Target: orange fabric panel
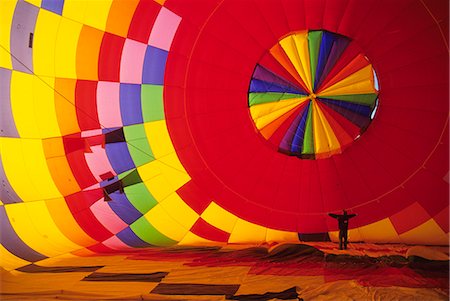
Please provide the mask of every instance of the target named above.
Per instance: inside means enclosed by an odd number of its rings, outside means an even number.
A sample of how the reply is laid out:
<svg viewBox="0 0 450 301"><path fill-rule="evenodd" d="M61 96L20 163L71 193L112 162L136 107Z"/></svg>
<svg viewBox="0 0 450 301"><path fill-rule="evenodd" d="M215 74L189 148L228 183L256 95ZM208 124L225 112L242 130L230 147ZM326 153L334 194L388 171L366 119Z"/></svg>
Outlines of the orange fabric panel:
<svg viewBox="0 0 450 301"><path fill-rule="evenodd" d="M106 26L106 31L123 37L127 37L129 27L136 8L139 2L138 0L125 0L127 1L119 0L114 0L110 8L110 9Z"/></svg>
<svg viewBox="0 0 450 301"><path fill-rule="evenodd" d="M76 80L72 79L65 79L55 78L55 109L59 127L61 132L62 136L75 133L80 132L76 113L75 100L75 92Z"/></svg>
<svg viewBox="0 0 450 301"><path fill-rule="evenodd" d="M99 54L103 36L103 32L94 28L87 26L83 26L78 43L76 59L76 65L77 77L78 79L93 80L98 80L98 62Z"/></svg>
<svg viewBox="0 0 450 301"><path fill-rule="evenodd" d="M50 171L53 180L58 189L63 196L69 195L81 190L74 176L67 160L65 156L65 152L63 143L62 138L57 138L51 138L43 140L43 146L48 167Z"/></svg>

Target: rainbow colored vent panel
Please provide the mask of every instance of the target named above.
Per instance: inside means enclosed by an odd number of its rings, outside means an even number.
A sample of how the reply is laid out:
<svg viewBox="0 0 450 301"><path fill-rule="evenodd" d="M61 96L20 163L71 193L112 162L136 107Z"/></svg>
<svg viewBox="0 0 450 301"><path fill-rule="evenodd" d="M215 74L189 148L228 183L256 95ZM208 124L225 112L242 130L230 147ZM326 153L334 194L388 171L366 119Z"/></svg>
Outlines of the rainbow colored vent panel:
<svg viewBox="0 0 450 301"><path fill-rule="evenodd" d="M255 68L250 85L248 102L251 116L259 133L272 144L276 146L280 152L304 158L325 158L341 152L363 133L370 124L377 106L378 94L375 71L367 58L354 42L344 36L326 31L304 31L291 34L282 39L268 51ZM269 64L274 59L278 65ZM271 60L265 56L272 56Z"/></svg>

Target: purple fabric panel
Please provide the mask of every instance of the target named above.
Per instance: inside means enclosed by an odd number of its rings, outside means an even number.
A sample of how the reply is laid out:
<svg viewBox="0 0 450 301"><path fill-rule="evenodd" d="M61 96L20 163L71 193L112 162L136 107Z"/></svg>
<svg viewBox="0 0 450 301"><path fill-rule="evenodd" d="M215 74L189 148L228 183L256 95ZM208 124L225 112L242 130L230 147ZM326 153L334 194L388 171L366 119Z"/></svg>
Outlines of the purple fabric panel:
<svg viewBox="0 0 450 301"><path fill-rule="evenodd" d="M127 224L131 224L143 215L129 202L129 201L124 193L115 192L109 195L112 199L112 201L107 203L115 213Z"/></svg>
<svg viewBox="0 0 450 301"><path fill-rule="evenodd" d="M280 86L285 86L290 88L293 90L297 91L297 93L305 95L309 94L301 88L296 85L293 84L279 76L275 74L263 67L259 65L257 65L254 72L252 77L259 80L276 84Z"/></svg>
<svg viewBox="0 0 450 301"><path fill-rule="evenodd" d="M126 142L119 142L117 143L109 143L105 145L107 155L112 167L117 174L130 170L136 167L134 164L129 152Z"/></svg>
<svg viewBox="0 0 450 301"><path fill-rule="evenodd" d="M124 125L140 124L143 123L142 109L141 102L141 86L136 84L120 84L120 106L122 121Z"/></svg>
<svg viewBox="0 0 450 301"><path fill-rule="evenodd" d="M148 243L142 240L128 227L127 227L116 235L119 239L127 245L136 248L148 247L153 246Z"/></svg>
<svg viewBox="0 0 450 301"><path fill-rule="evenodd" d="M0 68L0 130L0 136L5 137L14 137L18 138L19 134L15 125L14 119L12 113L10 98L10 90L11 70Z"/></svg>
<svg viewBox="0 0 450 301"><path fill-rule="evenodd" d="M0 155L0 179L1 183L0 194L0 200L5 204L19 203L23 201L20 198L15 192L8 180L5 173L2 162L1 153Z"/></svg>
<svg viewBox="0 0 450 301"><path fill-rule="evenodd" d="M305 115L305 110L307 113L307 108L309 108L309 103L306 107L301 110L286 132L283 138L280 143L279 147L283 150L288 152L292 152L291 151L292 140L293 140L298 127L303 115Z"/></svg>
<svg viewBox="0 0 450 301"><path fill-rule="evenodd" d="M20 239L15 232L10 223L4 207L5 206L0 206L0 225L1 229L0 236L0 244L11 253L18 257L31 262L36 262L45 259L47 257L33 250Z"/></svg>
<svg viewBox="0 0 450 301"><path fill-rule="evenodd" d="M34 33L36 20L40 9L24 1L19 1L16 6L13 18L10 35L11 35L10 48L12 55L12 61L13 69L16 70L28 73L33 73L32 48L29 47L30 33Z"/></svg>
<svg viewBox="0 0 450 301"><path fill-rule="evenodd" d="M328 59L323 70L320 75L320 79L317 85L316 84L316 88L319 88L329 73L335 65L341 55L349 44L350 41L343 37L339 37L341 38L336 39L333 44L329 54Z"/></svg>

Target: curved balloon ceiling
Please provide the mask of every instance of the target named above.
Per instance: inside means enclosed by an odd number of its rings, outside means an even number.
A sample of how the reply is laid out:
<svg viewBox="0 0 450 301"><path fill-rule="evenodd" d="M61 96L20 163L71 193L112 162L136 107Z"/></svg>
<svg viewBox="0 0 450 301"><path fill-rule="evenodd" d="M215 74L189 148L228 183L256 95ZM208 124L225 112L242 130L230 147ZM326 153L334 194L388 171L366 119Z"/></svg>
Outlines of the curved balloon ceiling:
<svg viewBox="0 0 450 301"><path fill-rule="evenodd" d="M448 12L445 1L347 1L248 1L106 0L102 1L22 0L0 2L0 54L1 154L0 175L2 182L0 210L1 236L0 256L3 267L12 268L49 257L85 249L96 252L181 244L258 243L277 241L296 241L336 236L337 224L326 213L346 210L359 215L350 221L350 237L354 241L448 244Z"/></svg>

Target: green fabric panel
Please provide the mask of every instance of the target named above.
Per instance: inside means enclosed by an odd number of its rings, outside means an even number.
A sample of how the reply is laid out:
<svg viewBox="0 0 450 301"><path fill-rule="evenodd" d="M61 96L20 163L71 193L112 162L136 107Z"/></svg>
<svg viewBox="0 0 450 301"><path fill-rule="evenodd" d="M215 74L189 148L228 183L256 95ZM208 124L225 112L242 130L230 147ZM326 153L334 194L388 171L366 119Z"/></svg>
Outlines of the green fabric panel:
<svg viewBox="0 0 450 301"><path fill-rule="evenodd" d="M127 141L128 149L135 165L136 166L141 166L146 163L150 162L154 160L154 156L151 149L146 136L145 128L143 124L137 124L133 125L124 127L124 131L125 137Z"/></svg>
<svg viewBox="0 0 450 301"><path fill-rule="evenodd" d="M132 171L126 176L122 178L122 183L124 187L125 187L137 184L142 182L142 180L137 170L135 169Z"/></svg>
<svg viewBox="0 0 450 301"><path fill-rule="evenodd" d="M165 119L164 111L163 96L163 86L156 85L142 84L141 92L141 96L142 110L144 122L156 121Z"/></svg>
<svg viewBox="0 0 450 301"><path fill-rule="evenodd" d="M336 100L346 101L354 103L363 104L373 107L375 104L376 100L378 96L377 94L354 94L350 95L339 95L327 96L323 97L326 98Z"/></svg>
<svg viewBox="0 0 450 301"><path fill-rule="evenodd" d="M308 41L310 58L311 76L312 80L312 84L314 85L317 66L320 47L320 45L322 37L322 31L310 31L308 34ZM313 87L314 91L315 87Z"/></svg>
<svg viewBox="0 0 450 301"><path fill-rule="evenodd" d="M312 104L310 104L308 112L308 114L306 122L305 133L304 137L302 154L314 154L313 130L312 121Z"/></svg>
<svg viewBox="0 0 450 301"><path fill-rule="evenodd" d="M137 236L144 241L155 246L171 246L176 244L177 242L167 237L161 233L152 225L147 221L145 217L141 217L133 223L130 227Z"/></svg>
<svg viewBox="0 0 450 301"><path fill-rule="evenodd" d="M305 95L294 94L288 93L282 93L271 92L267 93L250 93L249 96L249 105L250 107L254 105L265 103L277 102L278 101L288 99L299 98L305 96Z"/></svg>
<svg viewBox="0 0 450 301"><path fill-rule="evenodd" d="M137 210L143 214L146 213L158 203L148 190L144 183L139 183L137 184L125 187L124 190L127 198L130 202Z"/></svg>

